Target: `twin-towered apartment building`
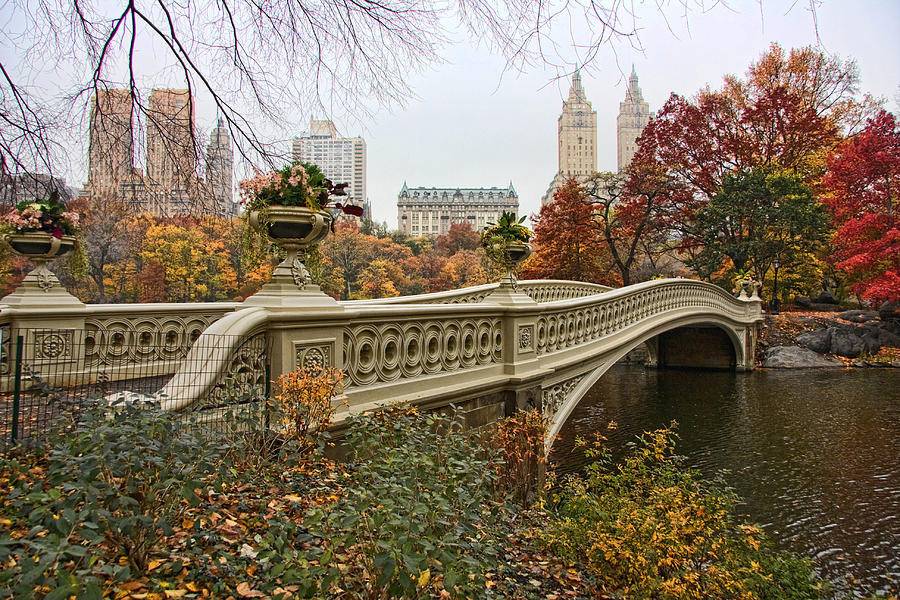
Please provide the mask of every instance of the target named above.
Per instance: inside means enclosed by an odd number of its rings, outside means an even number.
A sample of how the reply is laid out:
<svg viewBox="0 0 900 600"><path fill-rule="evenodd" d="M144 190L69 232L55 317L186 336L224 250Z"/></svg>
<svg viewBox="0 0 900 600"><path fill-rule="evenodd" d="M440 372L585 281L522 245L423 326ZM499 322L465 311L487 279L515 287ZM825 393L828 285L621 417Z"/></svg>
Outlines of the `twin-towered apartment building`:
<svg viewBox="0 0 900 600"><path fill-rule="evenodd" d="M405 181L397 199L399 230L411 236L433 236L446 233L451 223L468 223L476 230L497 219L503 211L518 213L518 196L511 181L508 187L466 188L409 187ZM569 178L585 179L597 171L597 115L586 95L582 83L580 72L576 70L572 78L568 96L563 102L563 108L558 120L558 169L547 191L542 198L542 205L551 202L557 189ZM617 162L619 171L626 169L637 151L637 140L652 115L639 87L637 74L632 67L624 100L621 104L617 120Z"/></svg>
<svg viewBox="0 0 900 600"><path fill-rule="evenodd" d="M88 163L88 179L83 193L99 201L109 200L122 201L137 212L147 212L160 216L174 216L178 214L233 216L237 211L233 191L233 152L229 130L224 121L220 118L210 133L204 152L196 135L194 102L188 89L153 89L146 110L138 111L131 91L127 89L108 89L99 91L93 98L90 113ZM146 140L144 156L145 168L136 167L135 126L143 122ZM204 155L202 175L199 168L200 156Z"/></svg>
<svg viewBox="0 0 900 600"><path fill-rule="evenodd" d="M542 206L552 201L555 193L566 179L584 180L597 171L597 115L583 89L580 72L576 70L571 83L568 97L563 103L563 109L558 121L558 169L548 189L542 197ZM647 102L643 99L636 72L632 66L624 100L621 104L617 120L617 166L619 171L626 169L637 151L637 141L652 116Z"/></svg>

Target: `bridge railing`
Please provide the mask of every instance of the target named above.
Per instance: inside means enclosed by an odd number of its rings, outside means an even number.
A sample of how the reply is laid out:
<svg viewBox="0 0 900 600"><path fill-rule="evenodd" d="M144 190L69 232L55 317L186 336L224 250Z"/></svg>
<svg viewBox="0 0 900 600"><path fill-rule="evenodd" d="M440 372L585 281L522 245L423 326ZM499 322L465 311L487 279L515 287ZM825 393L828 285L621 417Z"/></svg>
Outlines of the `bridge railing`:
<svg viewBox="0 0 900 600"><path fill-rule="evenodd" d="M389 298L352 301L343 303L349 305L382 305L405 304L446 304L477 303L482 302L494 291L499 287L500 283L492 283L447 291ZM517 282L518 288L536 302L540 303L582 297L610 291L614 288L597 284L582 282L559 280L525 280Z"/></svg>
<svg viewBox="0 0 900 600"><path fill-rule="evenodd" d="M58 345L60 354L80 353L79 362L89 367L104 371L111 381L128 378L132 366L154 363L154 368L163 373L172 374L187 354L195 341L212 323L242 305L235 302L205 303L110 304L89 304L77 309L58 310L15 308L0 307L0 378L8 373L9 345L14 328L25 330L47 328L63 331L71 329L72 334L59 334ZM74 342L75 332L80 332L78 343Z"/></svg>
<svg viewBox="0 0 900 600"><path fill-rule="evenodd" d="M84 347L92 343L93 329L9 328L3 341L2 355L5 371L0 377L0 444L43 437L65 414L95 402L107 403L122 399L163 401L174 391L194 398L189 410L193 421L204 426L218 427L225 412L259 402L268 397L268 347L266 335L249 337L206 334L201 343L206 352L204 361L184 361L189 350L177 348L179 360L159 358L174 355L176 349L164 342L160 345L128 335L117 347L122 351L101 361L94 360Z"/></svg>
<svg viewBox="0 0 900 600"><path fill-rule="evenodd" d="M440 397L501 387L515 380L524 381L544 375L549 364L558 369L557 358L544 365L544 358L568 353L570 362L578 362L577 348L598 344L611 348L635 338L643 329L688 315L720 319L739 327L750 326L762 317L758 301L737 300L716 286L701 282L679 279L648 282L592 295L541 303L533 302L506 304L489 301L456 304L346 303L329 310L291 309L243 309L225 317L210 327L210 331L248 334L251 329L265 329L275 334L274 350L281 362L272 372L326 365L345 371L350 411L359 410L390 400L437 401ZM169 406L175 410L190 406L194 399L181 396Z"/></svg>
<svg viewBox="0 0 900 600"><path fill-rule="evenodd" d="M53 315L59 324L53 328L73 332L56 337L52 344L34 334L27 344L32 351L65 353L68 346L79 354L72 367L102 372L110 383L129 379L134 364L151 364L166 380L154 394L166 408L182 411L221 406L231 390L267 384L271 377L298 367L331 366L346 372L348 402L351 412L393 399L432 403L464 394L490 393L536 381L566 364L585 360L585 352L600 352L628 342L642 331L688 314L707 315L738 328L750 326L761 318L759 298L737 299L714 285L690 280L676 279L652 281L618 289L578 282L522 281L517 291L494 284L449 292L383 300L247 307L234 303L87 306L73 317L45 311L0 308L0 336L7 328L6 338L0 338L0 385L9 380L9 330L16 320L40 324L41 315ZM66 337L81 331L80 351ZM231 340L226 352L221 347L222 340Z"/></svg>
<svg viewBox="0 0 900 600"><path fill-rule="evenodd" d="M535 352L539 355L547 354L594 341L606 336L613 335L636 323L681 310L707 310L731 316L736 319L756 318L757 313L751 310L749 303L736 299L717 286L687 279L649 281L611 291L599 297L591 297L551 303L542 306L536 321L535 342Z"/></svg>

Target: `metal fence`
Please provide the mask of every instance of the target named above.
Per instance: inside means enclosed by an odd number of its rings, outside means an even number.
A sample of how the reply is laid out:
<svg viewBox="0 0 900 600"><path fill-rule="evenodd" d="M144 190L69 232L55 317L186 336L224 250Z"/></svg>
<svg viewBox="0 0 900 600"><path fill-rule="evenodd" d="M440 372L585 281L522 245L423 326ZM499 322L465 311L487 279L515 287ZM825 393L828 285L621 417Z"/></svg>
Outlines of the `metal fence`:
<svg viewBox="0 0 900 600"><path fill-rule="evenodd" d="M40 439L50 431L66 413L92 402L145 401L180 405L179 415L189 415L193 423L211 431L220 428L226 414L250 405L262 406L269 395L269 341L264 332L249 336L206 335L199 339L172 343L171 338L145 331L16 328L0 327L0 444ZM98 337L103 338L105 352L97 353Z"/></svg>

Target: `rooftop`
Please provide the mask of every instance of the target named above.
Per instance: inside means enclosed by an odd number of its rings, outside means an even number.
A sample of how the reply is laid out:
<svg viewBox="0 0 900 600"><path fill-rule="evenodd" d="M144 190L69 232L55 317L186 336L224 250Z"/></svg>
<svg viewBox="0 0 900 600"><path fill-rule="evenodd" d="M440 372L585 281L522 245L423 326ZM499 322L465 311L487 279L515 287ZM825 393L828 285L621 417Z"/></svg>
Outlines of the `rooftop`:
<svg viewBox="0 0 900 600"><path fill-rule="evenodd" d="M517 196L517 193L511 181L508 186L500 187L429 187L425 186L419 187L409 187L405 181L399 195L424 197L437 196L450 196L489 195L508 196L510 195Z"/></svg>

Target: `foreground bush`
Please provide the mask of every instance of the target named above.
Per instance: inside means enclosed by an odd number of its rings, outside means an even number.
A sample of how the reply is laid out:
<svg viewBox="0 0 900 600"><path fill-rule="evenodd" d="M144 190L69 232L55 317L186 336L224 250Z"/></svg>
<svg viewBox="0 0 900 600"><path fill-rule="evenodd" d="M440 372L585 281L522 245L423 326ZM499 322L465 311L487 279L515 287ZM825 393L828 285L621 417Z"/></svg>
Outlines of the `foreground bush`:
<svg viewBox="0 0 900 600"><path fill-rule="evenodd" d="M338 464L322 457L316 432L329 414L326 406L313 402L317 412L294 406L293 430L281 412L271 415L287 436L247 428L265 422L257 415L235 425L238 434L211 439L154 406L125 406L113 411L92 409L79 416L78 423L44 450L0 455L0 598L197 598L537 598L558 597L684 598L814 598L808 562L768 550L758 529L736 523L730 515L735 498L702 481L673 455L671 435L665 430L651 434L618 468L601 459L581 478L567 479L551 497L549 514L523 505L538 487L543 466L543 421L539 414L524 413L493 428L490 435L462 431L459 419L397 408L353 418L347 423L344 461ZM293 391L313 390L334 380L324 373L324 379L298 381Z"/></svg>
<svg viewBox="0 0 900 600"><path fill-rule="evenodd" d="M324 459L313 443L317 426L292 428L275 444L271 432L247 430L259 417L236 422L236 434L214 439L153 406L129 405L114 411L91 409L80 415L74 428L42 451L19 449L0 458L0 597L33 598L166 597L382 598L391 597L481 598L544 597L539 587L557 585L551 576L531 586L535 575L503 548L514 519L502 499L496 499L499 464L487 455L479 440L462 430L457 419L396 409L351 419L344 443L350 453L342 465ZM293 407L302 424L309 422L307 408ZM320 410L312 421L319 424L329 416ZM309 380L290 389L310 390ZM272 422L282 422L283 413L275 412Z"/></svg>
<svg viewBox="0 0 900 600"><path fill-rule="evenodd" d="M94 406L79 414L76 422L44 449L16 457L1 457L4 524L24 523L23 535L0 535L0 589L7 588L20 597L31 597L35 590L49 591L48 598L99 597L100 579L107 577L124 581L146 573L151 552L180 523L187 509L200 503L197 493L219 469L223 447L204 439L154 405L126 403L116 407ZM108 554L121 560L100 562L97 555Z"/></svg>
<svg viewBox="0 0 900 600"><path fill-rule="evenodd" d="M551 499L551 516L544 538L551 551L569 559L583 562L605 593L621 598L686 599L704 598L803 599L818 598L822 592L813 575L810 561L769 548L760 528L737 522L733 515L737 498L723 486L703 481L696 470L686 467L674 451L674 434L667 428L645 434L621 463L614 465L598 446L586 451L594 460L583 477L569 477Z"/></svg>
<svg viewBox="0 0 900 600"><path fill-rule="evenodd" d="M350 475L341 498L335 504L311 511L307 520L308 527L325 541L326 556L351 555L350 570L330 568L321 580L323 593L339 588L364 597L413 597L443 590L458 598L482 597L486 593L485 576L501 557L499 530L506 510L492 495L496 474L494 461L483 457L479 447L454 419L402 409L393 409L352 420L346 437Z"/></svg>

